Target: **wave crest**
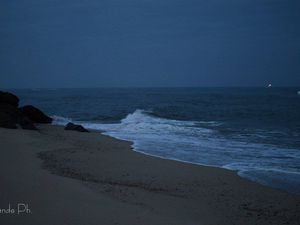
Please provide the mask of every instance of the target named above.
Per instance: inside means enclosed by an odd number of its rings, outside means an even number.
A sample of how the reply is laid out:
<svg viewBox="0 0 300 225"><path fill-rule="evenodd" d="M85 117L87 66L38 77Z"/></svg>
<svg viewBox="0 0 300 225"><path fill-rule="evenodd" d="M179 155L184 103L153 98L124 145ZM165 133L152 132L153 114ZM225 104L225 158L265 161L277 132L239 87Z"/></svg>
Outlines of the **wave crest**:
<svg viewBox="0 0 300 225"><path fill-rule="evenodd" d="M53 119L52 124L57 125L65 125L70 122L72 122L72 119L70 118L60 116L54 115L50 117Z"/></svg>

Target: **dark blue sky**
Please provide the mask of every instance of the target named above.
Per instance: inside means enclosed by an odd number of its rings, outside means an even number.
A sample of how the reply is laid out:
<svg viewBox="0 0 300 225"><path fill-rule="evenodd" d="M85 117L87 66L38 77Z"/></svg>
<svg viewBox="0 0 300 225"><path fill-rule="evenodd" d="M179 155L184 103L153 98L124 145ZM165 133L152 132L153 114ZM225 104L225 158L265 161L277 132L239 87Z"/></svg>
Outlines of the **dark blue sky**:
<svg viewBox="0 0 300 225"><path fill-rule="evenodd" d="M270 82L277 86L300 85L300 0L149 0L6 0L2 0L0 10L0 87L8 88L29 87L81 87L176 86L263 86Z"/></svg>

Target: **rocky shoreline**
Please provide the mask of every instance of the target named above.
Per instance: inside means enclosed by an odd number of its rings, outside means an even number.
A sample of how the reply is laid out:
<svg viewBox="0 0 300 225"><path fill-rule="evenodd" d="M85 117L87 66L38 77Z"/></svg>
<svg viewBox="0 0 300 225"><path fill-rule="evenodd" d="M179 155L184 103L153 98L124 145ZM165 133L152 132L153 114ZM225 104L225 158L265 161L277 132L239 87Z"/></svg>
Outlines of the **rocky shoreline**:
<svg viewBox="0 0 300 225"><path fill-rule="evenodd" d="M7 128L15 129L19 127L23 129L32 130L37 130L35 123L51 124L52 119L48 116L39 109L31 105L26 105L19 108L19 98L15 95L11 93L7 92L0 91L0 127Z"/></svg>
<svg viewBox="0 0 300 225"><path fill-rule="evenodd" d="M31 105L19 106L19 97L11 93L7 92L0 91L0 127L5 128L14 129L21 128L27 130L38 130L36 124L52 124L53 119L47 115L41 110L36 107ZM72 130L80 132L90 132L82 126L72 123L68 123L64 129L67 130Z"/></svg>

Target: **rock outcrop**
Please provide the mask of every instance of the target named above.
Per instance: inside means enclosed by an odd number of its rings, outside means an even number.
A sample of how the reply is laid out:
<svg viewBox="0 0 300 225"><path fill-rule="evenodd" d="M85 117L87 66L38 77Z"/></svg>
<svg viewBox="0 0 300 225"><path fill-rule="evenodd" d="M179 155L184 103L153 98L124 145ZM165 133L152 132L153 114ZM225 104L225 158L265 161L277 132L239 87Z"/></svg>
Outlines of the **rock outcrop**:
<svg viewBox="0 0 300 225"><path fill-rule="evenodd" d="M0 91L0 127L9 128L17 128L17 123L18 123L21 116L21 115L19 112L17 106L18 108L19 98L11 93Z"/></svg>
<svg viewBox="0 0 300 225"><path fill-rule="evenodd" d="M37 130L34 123L51 123L53 119L46 115L40 110L32 106L25 106L18 109L19 102L19 98L13 94L6 92L0 91L0 127L6 128L10 128L14 129L19 126L24 129Z"/></svg>
<svg viewBox="0 0 300 225"><path fill-rule="evenodd" d="M17 124L20 117L17 107L16 107L5 102L0 102L0 127L9 128L17 128L16 124Z"/></svg>
<svg viewBox="0 0 300 225"><path fill-rule="evenodd" d="M0 103L5 103L13 106L18 107L19 102L19 98L15 95L11 93L7 92L0 91Z"/></svg>
<svg viewBox="0 0 300 225"><path fill-rule="evenodd" d="M72 130L82 132L89 132L88 130L83 127L83 126L72 123L68 123L65 127L64 129L67 130Z"/></svg>

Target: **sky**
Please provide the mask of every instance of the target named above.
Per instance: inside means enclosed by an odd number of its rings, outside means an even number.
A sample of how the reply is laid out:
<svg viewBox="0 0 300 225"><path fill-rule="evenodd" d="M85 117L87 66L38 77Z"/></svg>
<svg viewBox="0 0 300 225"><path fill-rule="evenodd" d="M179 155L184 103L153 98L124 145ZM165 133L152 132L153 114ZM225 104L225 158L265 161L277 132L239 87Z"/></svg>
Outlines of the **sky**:
<svg viewBox="0 0 300 225"><path fill-rule="evenodd" d="M271 82L275 86L300 86L300 0L144 0L0 0L0 88L114 87L143 87L214 86L264 86Z"/></svg>

